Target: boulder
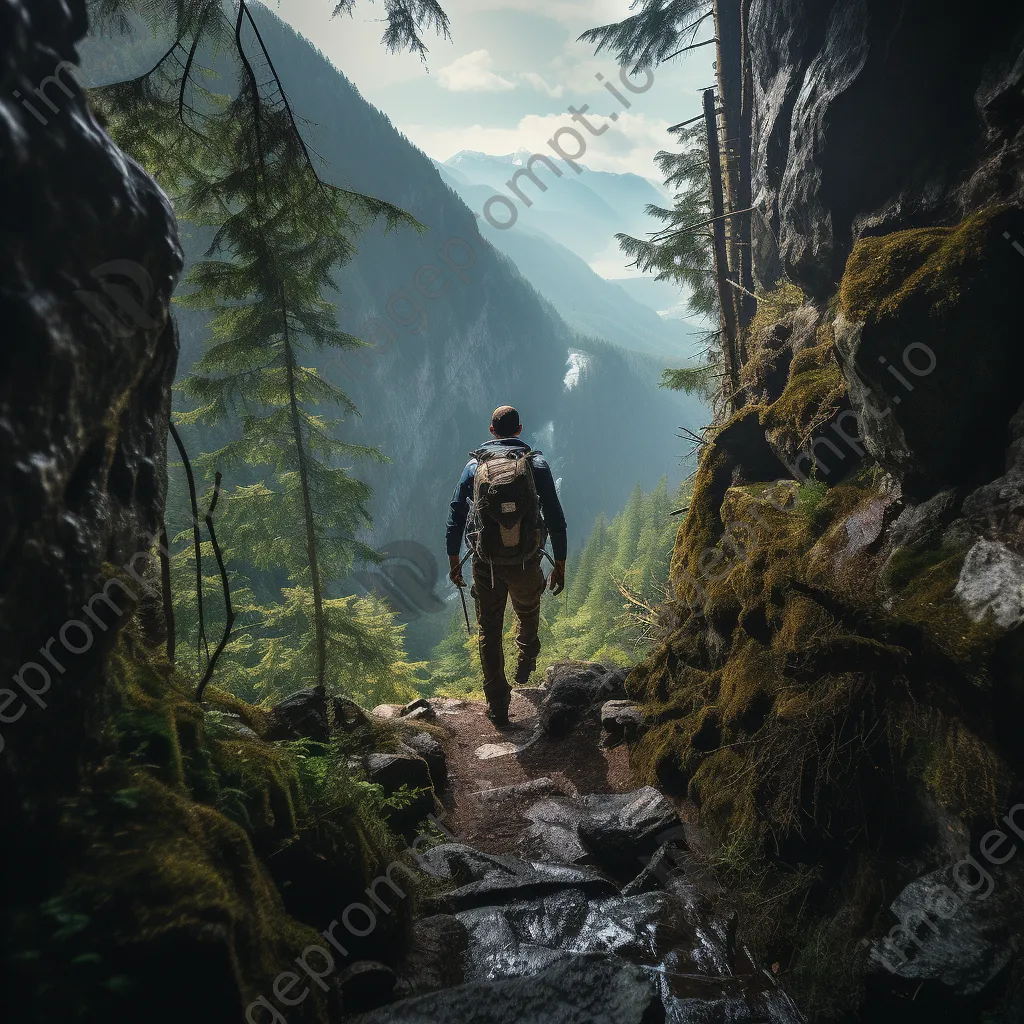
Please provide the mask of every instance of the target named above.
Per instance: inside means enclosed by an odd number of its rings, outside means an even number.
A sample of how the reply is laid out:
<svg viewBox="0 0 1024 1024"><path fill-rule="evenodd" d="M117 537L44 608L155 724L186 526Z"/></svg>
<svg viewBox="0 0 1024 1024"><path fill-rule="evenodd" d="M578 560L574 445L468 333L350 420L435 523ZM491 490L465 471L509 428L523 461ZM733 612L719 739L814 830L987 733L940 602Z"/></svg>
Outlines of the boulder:
<svg viewBox="0 0 1024 1024"><path fill-rule="evenodd" d="M388 824L398 832L405 833L422 820L434 809L434 796L430 771L426 761L422 757L409 753L372 753L367 759L367 773L370 782L381 785L388 795L396 794L404 785L410 794L419 790L405 807L386 807L384 813Z"/></svg>
<svg viewBox="0 0 1024 1024"><path fill-rule="evenodd" d="M539 720L542 731L550 737L563 737L593 710L609 699L625 698L624 682L628 669L611 669L592 663L564 663L548 670L547 692L539 708Z"/></svg>
<svg viewBox="0 0 1024 1024"><path fill-rule="evenodd" d="M413 753L378 753L369 754L367 761L368 776L371 782L381 785L389 793L397 792L404 785L410 790L432 788L429 767L423 757Z"/></svg>
<svg viewBox="0 0 1024 1024"><path fill-rule="evenodd" d="M939 227L906 231L860 240L850 256L840 291L840 309L835 324L836 341L861 443L880 464L900 478L905 496L924 500L942 489L991 479L1002 472L1007 425L1021 403L1024 353L1007 339L1017 316L1016 295L1023 262L1004 236L1024 237L1024 213L1012 210L979 212L954 228Z"/></svg>
<svg viewBox="0 0 1024 1024"><path fill-rule="evenodd" d="M981 877L974 867L958 872L948 865L912 881L897 897L890 908L901 925L909 926L871 944L871 960L875 969L883 968L909 982L937 983L958 996L973 996L983 991L1018 953L1020 907L1020 870L1012 872L1012 878L986 872Z"/></svg>
<svg viewBox="0 0 1024 1024"><path fill-rule="evenodd" d="M436 714L429 700L425 698L419 698L409 702L398 711L398 716L412 721L419 720L431 721L436 718Z"/></svg>
<svg viewBox="0 0 1024 1024"><path fill-rule="evenodd" d="M439 740L428 732L417 729L403 736L403 745L413 753L424 760L428 767L433 788L435 793L439 793L447 786L448 776L445 749Z"/></svg>
<svg viewBox="0 0 1024 1024"><path fill-rule="evenodd" d="M398 977L390 967L375 961L359 961L344 968L338 976L338 986L341 992L343 1009L346 1014L362 1013L383 1006L392 1000Z"/></svg>
<svg viewBox="0 0 1024 1024"><path fill-rule="evenodd" d="M395 969L399 978L395 993L400 999L424 994L460 984L466 979L464 961L468 943L466 927L456 916L445 914L436 914L414 921L408 941L405 945L402 958Z"/></svg>
<svg viewBox="0 0 1024 1024"><path fill-rule="evenodd" d="M628 793L587 795L580 798L556 798L538 802L523 813L532 823L527 835L539 857L556 862L591 862L614 874L631 879L662 844L672 838L682 841L682 830L677 814L661 793L652 787L645 787Z"/></svg>
<svg viewBox="0 0 1024 1024"><path fill-rule="evenodd" d="M603 958L575 957L561 962L534 976L476 981L439 992L399 1002L356 1019L356 1024L434 1024L457 1021L461 1024L564 1024L654 1024L665 1019L657 987L650 974L633 965L610 962Z"/></svg>
<svg viewBox="0 0 1024 1024"><path fill-rule="evenodd" d="M334 727L348 733L369 722L367 715L361 706L351 699L339 697L335 697L331 700Z"/></svg>
<svg viewBox="0 0 1024 1024"><path fill-rule="evenodd" d="M1024 559L1001 542L981 539L970 549L964 561L954 593L967 614L975 623L988 619L999 628L1012 629L1024 622Z"/></svg>
<svg viewBox="0 0 1024 1024"><path fill-rule="evenodd" d="M573 888L594 896L613 896L618 891L612 882L593 871L561 864L551 864L520 860L514 857L486 854L458 843L446 843L417 855L417 862L428 875L455 885L454 889L440 898L441 909L459 911L485 905L493 905L534 899L556 891Z"/></svg>
<svg viewBox="0 0 1024 1024"><path fill-rule="evenodd" d="M646 730L647 726L643 713L638 704L629 700L610 700L603 704L601 710L601 723L603 732L601 743L606 748L635 743Z"/></svg>
<svg viewBox="0 0 1024 1024"><path fill-rule="evenodd" d="M659 893L591 899L576 888L554 892L537 900L476 908L459 913L458 918L467 931L469 941L468 980L534 975L567 956L590 952L598 952L634 960L657 960L655 936L666 906L666 898Z"/></svg>
<svg viewBox="0 0 1024 1024"><path fill-rule="evenodd" d="M266 737L269 741L310 739L319 742L328 742L329 736L325 700L322 692L315 688L296 691L289 695L272 708L268 714L268 727Z"/></svg>
<svg viewBox="0 0 1024 1024"><path fill-rule="evenodd" d="M376 717L388 719L398 717L404 706L395 704L382 704L374 707L370 713Z"/></svg>

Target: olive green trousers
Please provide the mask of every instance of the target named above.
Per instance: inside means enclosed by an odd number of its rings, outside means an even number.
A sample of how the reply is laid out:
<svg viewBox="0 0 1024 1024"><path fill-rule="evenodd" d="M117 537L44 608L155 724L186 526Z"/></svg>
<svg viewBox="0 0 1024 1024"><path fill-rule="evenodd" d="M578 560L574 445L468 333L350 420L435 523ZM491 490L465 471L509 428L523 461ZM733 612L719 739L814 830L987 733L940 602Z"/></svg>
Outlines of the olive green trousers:
<svg viewBox="0 0 1024 1024"><path fill-rule="evenodd" d="M505 658L503 644L504 620L509 598L518 620L516 639L519 654L515 680L523 684L535 667L540 648L539 635L540 608L546 582L539 555L523 564L509 565L493 565L477 558L473 559L472 579L478 629L478 645L484 681L485 697L492 710L505 711L510 701L511 690L505 674Z"/></svg>

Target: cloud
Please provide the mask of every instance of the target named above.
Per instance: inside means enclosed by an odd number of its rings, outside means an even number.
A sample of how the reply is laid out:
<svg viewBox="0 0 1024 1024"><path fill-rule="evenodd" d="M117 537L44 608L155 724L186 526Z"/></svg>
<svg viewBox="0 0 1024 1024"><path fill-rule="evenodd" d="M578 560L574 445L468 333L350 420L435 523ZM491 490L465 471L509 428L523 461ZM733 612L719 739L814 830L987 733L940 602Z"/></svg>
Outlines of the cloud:
<svg viewBox="0 0 1024 1024"><path fill-rule="evenodd" d="M482 92L507 91L515 89L515 84L492 71L493 59L487 49L479 49L464 55L438 70L438 81L442 88L452 92Z"/></svg>
<svg viewBox="0 0 1024 1024"><path fill-rule="evenodd" d="M586 150L579 162L594 170L624 173L631 172L659 182L661 175L653 161L655 152L672 144L667 132L668 120L622 111L613 124L606 116L591 111L586 116L597 130L605 123L610 129L594 137L574 123L569 114L526 115L513 127L486 127L476 124L465 127L439 128L433 125L413 124L402 126L408 137L431 157L443 161L463 149L495 154L506 154L522 149L551 156L553 152L547 143L559 127L573 127L580 131L586 141ZM564 141L566 148L574 144L570 141Z"/></svg>
<svg viewBox="0 0 1024 1024"><path fill-rule="evenodd" d="M552 98L560 98L564 92L564 87L561 85L551 86L539 73L533 72L525 72L520 77L525 81L534 86L534 88Z"/></svg>

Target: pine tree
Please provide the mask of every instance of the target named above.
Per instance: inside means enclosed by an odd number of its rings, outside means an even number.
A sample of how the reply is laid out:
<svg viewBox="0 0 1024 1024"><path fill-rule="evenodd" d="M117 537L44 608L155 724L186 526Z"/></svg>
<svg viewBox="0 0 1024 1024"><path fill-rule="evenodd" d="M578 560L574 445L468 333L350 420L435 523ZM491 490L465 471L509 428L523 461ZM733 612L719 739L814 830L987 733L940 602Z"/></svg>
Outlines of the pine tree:
<svg viewBox="0 0 1024 1024"><path fill-rule="evenodd" d="M128 28L133 17L142 17L159 33L170 31L174 44L145 76L98 91L94 96L116 141L143 162L177 198L178 215L216 230L210 249L188 278L194 289L183 301L196 308L214 311L211 345L182 390L197 403L184 420L222 426L238 422L240 436L197 461L207 468L262 470L263 481L235 489L227 505L225 551L259 570L284 573L279 602L264 610L263 651L248 651L267 672L284 666L292 678L324 687L332 654L368 674L386 674L389 656L401 675L410 676L402 656L394 663L396 632L384 630L378 608L326 595L327 583L345 577L357 557L372 558L374 553L356 540L356 530L368 524L368 488L350 475L348 463L359 457L380 458L376 450L345 444L319 410L326 405L352 415L355 409L345 394L306 364L310 351L357 346L358 340L337 329L333 308L323 297L332 269L354 255L353 237L380 217L387 228L416 222L392 205L333 186L318 173L246 0L98 0L94 9L106 23ZM436 0L387 0L386 47L426 53L420 30L431 27L447 35L447 19ZM203 55L232 57L239 77L233 98L213 95L203 83ZM341 0L334 13L351 13L355 0ZM337 680L344 674L341 663L331 673Z"/></svg>

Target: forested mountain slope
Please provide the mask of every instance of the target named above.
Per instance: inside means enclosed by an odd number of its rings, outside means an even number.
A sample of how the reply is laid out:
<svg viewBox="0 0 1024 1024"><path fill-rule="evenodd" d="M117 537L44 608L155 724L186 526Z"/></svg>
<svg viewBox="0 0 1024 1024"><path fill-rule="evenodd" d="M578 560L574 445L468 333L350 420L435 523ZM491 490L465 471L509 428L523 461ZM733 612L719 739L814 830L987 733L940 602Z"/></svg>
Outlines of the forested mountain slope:
<svg viewBox="0 0 1024 1024"><path fill-rule="evenodd" d="M499 404L512 401L521 411L527 439L546 453L556 470L570 526L570 543L580 542L600 512L616 513L638 482L650 489L664 473L674 487L687 472L679 461L675 430L682 423L696 428L707 416L699 401L657 389L661 361L576 335L504 257L475 235L472 214L444 183L433 165L316 50L264 8L256 17L294 108L308 120L307 134L331 181L391 201L411 213L426 228L421 234L405 229L385 235L377 228L359 238L357 257L337 274L339 326L375 346L356 357L323 362L320 369L350 394L362 416L349 418L341 428L346 441L377 446L393 461L386 465L361 464L355 472L373 487L374 544L403 538L421 541L440 554L447 502L468 453L486 439L490 413ZM181 377L203 350L205 317L183 310ZM200 253L200 235L184 239L189 261Z"/></svg>

